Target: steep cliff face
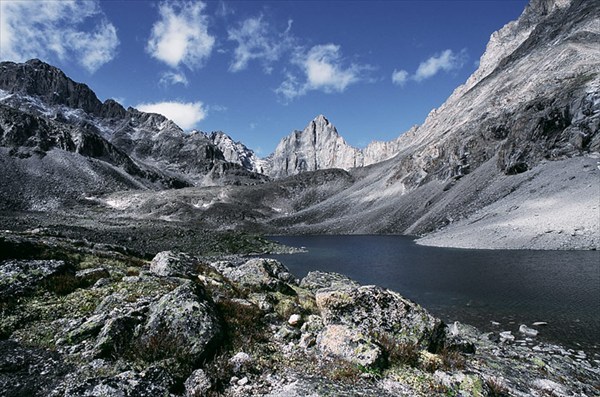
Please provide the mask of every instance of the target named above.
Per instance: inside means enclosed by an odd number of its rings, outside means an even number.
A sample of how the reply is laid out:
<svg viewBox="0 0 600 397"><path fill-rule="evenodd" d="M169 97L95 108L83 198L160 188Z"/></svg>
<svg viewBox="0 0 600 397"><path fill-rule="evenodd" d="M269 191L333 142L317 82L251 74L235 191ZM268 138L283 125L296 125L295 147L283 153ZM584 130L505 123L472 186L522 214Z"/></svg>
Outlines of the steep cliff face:
<svg viewBox="0 0 600 397"><path fill-rule="evenodd" d="M465 240L481 234L479 219L486 217L487 211L497 215L496 221L486 225L493 237L493 227L500 239L487 241L488 246L501 246L502 236L521 233L531 240L551 242L542 229L565 234L554 211L558 208L576 208L568 222L569 235L588 235L585 246L598 246L598 213L597 190L587 188L600 177L594 164L600 155L600 22L600 3L575 0L538 1L534 0L518 20L510 23L493 35L477 71L439 108L431 112L424 124L402 135L397 142L399 150L394 158L364 171L353 171L360 179L358 183L314 207L281 222L302 225L296 232L401 232L413 234L426 234L438 229L450 230L454 224L463 224L461 238L452 244L470 246ZM561 189L572 190L571 195L559 195ZM535 209L516 212L514 206ZM558 170L565 170L554 181L552 176ZM557 191L545 189L556 182ZM535 214L536 222L525 220Z"/></svg>
<svg viewBox="0 0 600 397"><path fill-rule="evenodd" d="M225 160L231 163L237 164L248 170L256 173L265 174L267 170L267 165L265 161L261 159L250 149L240 142L235 141L229 136L223 132L219 131L216 132L212 132L208 137L213 144L222 152Z"/></svg>
<svg viewBox="0 0 600 397"><path fill-rule="evenodd" d="M302 172L333 168L339 168L347 170L372 164L385 160L393 156L399 150L399 144L397 140L386 142L373 142L364 149L355 148L349 145L338 132L335 126L323 115L319 115L307 125L303 131L296 131L281 140L274 152L267 160L267 174L274 177L280 177L298 174Z"/></svg>

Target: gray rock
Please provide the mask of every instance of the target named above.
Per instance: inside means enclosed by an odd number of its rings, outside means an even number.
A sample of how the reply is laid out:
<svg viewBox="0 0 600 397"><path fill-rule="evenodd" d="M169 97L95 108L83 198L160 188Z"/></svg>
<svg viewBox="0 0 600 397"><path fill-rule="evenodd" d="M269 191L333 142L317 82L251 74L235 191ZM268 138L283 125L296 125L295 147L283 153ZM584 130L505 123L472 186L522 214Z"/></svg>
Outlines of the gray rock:
<svg viewBox="0 0 600 397"><path fill-rule="evenodd" d="M130 345L134 335L135 327L143 322L144 317L138 314L129 314L108 319L105 323L98 335L96 340L96 344L94 348L94 355L97 357L116 357L121 356Z"/></svg>
<svg viewBox="0 0 600 397"><path fill-rule="evenodd" d="M206 396L211 387L211 382L205 372L201 369L197 369L187 378L184 384L186 397L201 397Z"/></svg>
<svg viewBox="0 0 600 397"><path fill-rule="evenodd" d="M534 337L538 335L538 331L527 326L523 324L519 326L519 332L525 335L530 337Z"/></svg>
<svg viewBox="0 0 600 397"><path fill-rule="evenodd" d="M572 395L566 387L554 381L547 379L536 379L533 383L534 388L543 392L548 393L552 396L561 397L571 396Z"/></svg>
<svg viewBox="0 0 600 397"><path fill-rule="evenodd" d="M511 342L515 340L515 338L511 331L502 331L504 332L500 332L499 337L500 335L500 341L505 342Z"/></svg>
<svg viewBox="0 0 600 397"><path fill-rule="evenodd" d="M227 277L231 280L247 287L252 287L259 290L276 291L294 294L294 290L290 288L289 284L295 284L295 280L293 276L285 266L278 261L271 259L255 258L257 259L251 259L239 266L225 266L221 264L217 264L217 268Z"/></svg>
<svg viewBox="0 0 600 397"><path fill-rule="evenodd" d="M18 296L28 292L43 280L53 275L65 272L72 267L63 261L55 260L5 260L0 263L0 298L8 298Z"/></svg>
<svg viewBox="0 0 600 397"><path fill-rule="evenodd" d="M110 277L110 273L104 268L92 268L88 269L78 270L75 274L76 279L79 281L80 285L85 286L94 285L98 280L103 279L107 279Z"/></svg>
<svg viewBox="0 0 600 397"><path fill-rule="evenodd" d="M317 339L317 345L321 351L325 354L337 357L352 363L364 366L374 366L379 364L382 359L382 352L381 348L372 342L371 339L362 334L354 328L344 325L328 325L322 331Z"/></svg>
<svg viewBox="0 0 600 397"><path fill-rule="evenodd" d="M166 396L170 395L169 389L174 383L173 379L161 368L152 367L141 371L129 370L118 374L114 376L104 377L100 376L96 377L76 376L64 379L63 385L55 390L50 396L55 397L63 396L76 397L139 397Z"/></svg>
<svg viewBox="0 0 600 397"><path fill-rule="evenodd" d="M191 282L187 282L161 298L157 303L151 306L147 322L141 330L140 340L142 347L149 356L166 358L176 356L180 359L193 363L200 359L204 354L207 347L220 333L220 326L215 314L213 304L206 299L198 286L194 286Z"/></svg>
<svg viewBox="0 0 600 397"><path fill-rule="evenodd" d="M310 271L300 282L300 286L314 292L320 289L327 288L341 288L345 286L348 287L355 287L359 285L358 283L346 276L338 273L317 271Z"/></svg>
<svg viewBox="0 0 600 397"><path fill-rule="evenodd" d="M294 326L299 326L302 320L302 316L298 314L292 314L287 321L289 325Z"/></svg>
<svg viewBox="0 0 600 397"><path fill-rule="evenodd" d="M360 286L362 287L335 289L321 289L316 292L316 302L325 325L339 324L344 325L361 333L366 337L375 338L379 335L386 335L395 339L402 343L416 344L423 347L435 350L443 344L444 333L439 331L445 327L441 321L433 317L424 309L418 305L404 298L400 294L374 286Z"/></svg>
<svg viewBox="0 0 600 397"><path fill-rule="evenodd" d="M162 251L155 255L150 264L150 272L160 276L181 277L189 276L195 273L198 261L184 253L179 253L171 251Z"/></svg>
<svg viewBox="0 0 600 397"><path fill-rule="evenodd" d="M244 352L239 352L229 359L229 362L234 373L238 375L246 372L249 368L253 361L252 357L248 354Z"/></svg>

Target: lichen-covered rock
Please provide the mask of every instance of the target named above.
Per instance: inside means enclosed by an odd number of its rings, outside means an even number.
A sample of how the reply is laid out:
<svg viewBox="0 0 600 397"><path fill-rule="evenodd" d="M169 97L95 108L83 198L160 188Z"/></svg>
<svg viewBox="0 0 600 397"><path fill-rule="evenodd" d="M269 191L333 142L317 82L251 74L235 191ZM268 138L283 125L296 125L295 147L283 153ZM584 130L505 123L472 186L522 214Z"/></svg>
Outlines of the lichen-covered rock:
<svg viewBox="0 0 600 397"><path fill-rule="evenodd" d="M162 251L155 255L150 264L150 272L160 276L183 277L188 276L194 273L198 264L198 261L185 253L179 253L171 251Z"/></svg>
<svg viewBox="0 0 600 397"><path fill-rule="evenodd" d="M440 320L433 317L424 309L418 305L404 298L398 293L374 286L360 286L362 287L335 289L322 289L316 292L316 302L322 317L326 325L336 324L345 325L375 339L380 335L387 335L402 343L416 344L423 348L429 348L440 343L439 339L445 335L440 331L444 326Z"/></svg>
<svg viewBox="0 0 600 397"><path fill-rule="evenodd" d="M233 373L237 374L241 374L246 372L253 361L252 357L248 354L244 352L239 352L229 359L229 363L231 366Z"/></svg>
<svg viewBox="0 0 600 397"><path fill-rule="evenodd" d="M156 367L152 367L142 371L127 370L114 376L107 376L87 377L82 374L76 374L66 379L61 386L56 388L50 395L52 397L91 397L143 397L166 396L170 395L169 388L173 386L174 381L163 369Z"/></svg>
<svg viewBox="0 0 600 397"><path fill-rule="evenodd" d="M130 344L134 334L135 327L143 321L144 317L138 313L130 313L125 315L108 319L105 323L97 337L95 348L95 355L99 357L112 357L121 355Z"/></svg>
<svg viewBox="0 0 600 397"><path fill-rule="evenodd" d="M295 284L295 280L293 276L286 267L277 260L260 258L254 258L238 266L231 264L221 262L212 265L215 267L231 280L244 286L254 288L259 290L276 291L294 294L293 290L288 285Z"/></svg>
<svg viewBox="0 0 600 397"><path fill-rule="evenodd" d="M371 339L363 335L354 328L343 325L327 325L319 335L317 342L318 347L323 353L343 359L349 362L364 366L373 366L379 364L383 357L381 348L372 342Z"/></svg>
<svg viewBox="0 0 600 397"><path fill-rule="evenodd" d="M0 299L4 299L24 294L32 289L32 288L43 280L51 276L65 271L71 267L66 262L58 260L6 260L0 262Z"/></svg>
<svg viewBox="0 0 600 397"><path fill-rule="evenodd" d="M110 273L106 269L102 268L91 268L87 269L80 270L75 273L75 277L78 281L80 285L86 287L92 285L97 281L101 279L110 277Z"/></svg>
<svg viewBox="0 0 600 397"><path fill-rule="evenodd" d="M300 282L300 286L314 292L320 289L329 288L334 288L339 289L343 287L356 287L360 285L357 282L344 275L332 272L310 271Z"/></svg>
<svg viewBox="0 0 600 397"><path fill-rule="evenodd" d="M57 353L42 349L24 346L14 341L6 340L0 340L0 395L7 397L19 397L23 396L40 397L46 397L63 376L73 369L64 362L62 357Z"/></svg>
<svg viewBox="0 0 600 397"><path fill-rule="evenodd" d="M211 382L205 372L201 369L197 369L188 377L184 384L186 397L201 397L205 396L211 387Z"/></svg>
<svg viewBox="0 0 600 397"><path fill-rule="evenodd" d="M155 304L151 306L148 319L141 332L140 338L141 346L150 358L167 358L171 356L176 356L180 359L193 363L202 358L206 351L207 346L220 334L220 326L215 314L213 304L205 298L203 293L198 286L188 282L166 294Z"/></svg>

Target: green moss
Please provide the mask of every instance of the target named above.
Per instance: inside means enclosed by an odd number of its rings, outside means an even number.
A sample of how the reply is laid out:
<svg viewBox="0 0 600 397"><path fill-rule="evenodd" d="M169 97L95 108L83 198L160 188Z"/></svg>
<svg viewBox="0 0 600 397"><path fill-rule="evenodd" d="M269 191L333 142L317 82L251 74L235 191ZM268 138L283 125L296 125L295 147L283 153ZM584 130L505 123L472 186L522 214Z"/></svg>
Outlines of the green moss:
<svg viewBox="0 0 600 397"><path fill-rule="evenodd" d="M472 375L466 375L462 382L460 383L459 388L460 390L465 392L467 395L475 397L480 397L484 396L484 388L482 380L478 376Z"/></svg>
<svg viewBox="0 0 600 397"><path fill-rule="evenodd" d="M541 368L545 367L546 364L545 364L543 360L542 360L538 357L533 357L531 361L532 361L533 364Z"/></svg>

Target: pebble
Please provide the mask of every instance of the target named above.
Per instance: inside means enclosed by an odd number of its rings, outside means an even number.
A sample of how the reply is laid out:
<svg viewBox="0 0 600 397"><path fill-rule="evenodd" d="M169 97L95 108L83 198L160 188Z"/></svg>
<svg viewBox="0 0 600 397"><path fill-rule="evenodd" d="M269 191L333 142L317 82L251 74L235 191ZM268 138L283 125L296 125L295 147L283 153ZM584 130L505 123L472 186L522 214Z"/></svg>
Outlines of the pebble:
<svg viewBox="0 0 600 397"><path fill-rule="evenodd" d="M548 324L547 322L541 321L536 321L538 322L533 322L532 325L535 326L547 326Z"/></svg>
<svg viewBox="0 0 600 397"><path fill-rule="evenodd" d="M242 378L237 381L237 385L240 386L246 386L244 385L248 384L249 380L247 377L244 377Z"/></svg>
<svg viewBox="0 0 600 397"><path fill-rule="evenodd" d="M504 332L500 332L500 336L501 340L506 341L514 341L515 339L515 337L513 336L511 331L502 331Z"/></svg>
<svg viewBox="0 0 600 397"><path fill-rule="evenodd" d="M298 314L293 314L289 317L288 322L288 324L292 326L295 326L299 324L301 320L301 316Z"/></svg>

